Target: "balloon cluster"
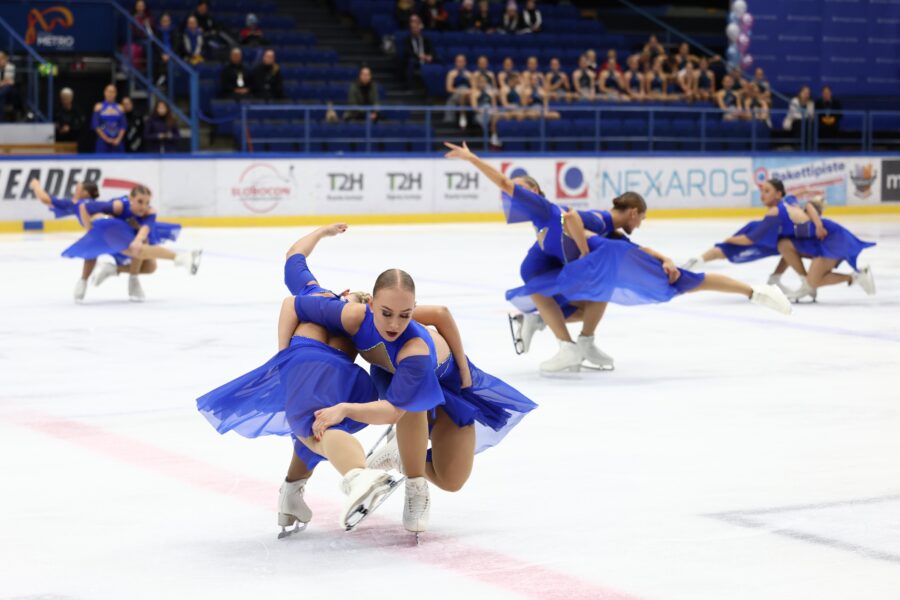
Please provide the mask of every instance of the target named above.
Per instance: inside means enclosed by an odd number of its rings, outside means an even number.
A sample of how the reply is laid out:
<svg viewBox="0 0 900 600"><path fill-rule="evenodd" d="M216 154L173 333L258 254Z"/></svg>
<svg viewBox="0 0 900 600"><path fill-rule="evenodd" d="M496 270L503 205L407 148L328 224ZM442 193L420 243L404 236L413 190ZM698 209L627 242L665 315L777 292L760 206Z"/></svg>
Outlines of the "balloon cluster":
<svg viewBox="0 0 900 600"><path fill-rule="evenodd" d="M748 6L746 0L732 0L726 33L729 43L726 55L726 59L729 69L739 68L748 69L753 65L753 57L749 52L751 41L752 28L754 20L752 15L748 11Z"/></svg>

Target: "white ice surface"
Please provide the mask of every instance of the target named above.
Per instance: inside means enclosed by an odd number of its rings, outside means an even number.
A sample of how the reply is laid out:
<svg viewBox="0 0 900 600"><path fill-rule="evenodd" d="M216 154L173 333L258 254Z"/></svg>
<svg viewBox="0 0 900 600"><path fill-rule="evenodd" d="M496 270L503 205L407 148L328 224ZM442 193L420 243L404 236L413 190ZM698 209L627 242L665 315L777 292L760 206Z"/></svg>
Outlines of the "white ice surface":
<svg viewBox="0 0 900 600"><path fill-rule="evenodd" d="M203 265L194 279L166 264L142 282L149 301L139 305L127 302L125 276L90 289L83 306L70 299L80 264L58 256L77 234L0 235L0 597L85 600L183 598L546 598L775 599L900 598L900 222L891 218L840 219L861 237L879 242L860 260L873 266L879 293L870 299L857 288L822 289L816 305L801 305L787 318L736 297L699 293L656 307L610 307L598 333L601 347L616 358L616 372L561 379L541 378L536 365L556 350L548 332L538 334L529 355L517 357L510 342L503 291L518 284L518 265L532 238L526 228L494 224L353 228L341 238L322 241L310 263L323 285L366 290L384 267L405 267L417 280L420 302L450 305L474 363L521 389L541 405L499 446L477 457L472 478L459 494L432 491L431 529L416 548L400 525L401 491L352 534L338 530L338 475L324 463L309 486L308 499L316 514L306 533L277 542L274 505L290 452L286 439L219 436L195 410L195 397L265 361L275 350L284 251L304 229L186 229L178 246L205 248ZM739 228L741 221L650 221L634 237L682 261ZM745 265L716 264L714 270L751 282L763 283L775 260ZM360 434L365 446L380 432L374 427Z"/></svg>

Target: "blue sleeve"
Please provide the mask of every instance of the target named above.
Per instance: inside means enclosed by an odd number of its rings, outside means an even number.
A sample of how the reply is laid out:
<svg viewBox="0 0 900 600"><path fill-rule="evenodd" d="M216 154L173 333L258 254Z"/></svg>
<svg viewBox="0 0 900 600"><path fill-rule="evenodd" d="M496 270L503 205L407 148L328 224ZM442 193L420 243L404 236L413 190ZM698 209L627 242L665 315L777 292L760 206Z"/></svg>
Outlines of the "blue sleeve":
<svg viewBox="0 0 900 600"><path fill-rule="evenodd" d="M779 230L779 217L774 215L768 215L745 234L754 244L758 244L763 241L768 240L777 243L777 239Z"/></svg>
<svg viewBox="0 0 900 600"><path fill-rule="evenodd" d="M531 221L537 224L543 224L552 217L555 206L543 197L516 184L512 197L503 192L503 206L506 217L507 223L515 223Z"/></svg>
<svg viewBox="0 0 900 600"><path fill-rule="evenodd" d="M115 200L101 201L93 200L95 201L90 201L85 204L88 214L90 215L101 214L114 215L113 206Z"/></svg>
<svg viewBox="0 0 900 600"><path fill-rule="evenodd" d="M141 224L152 228L156 224L157 216L156 212L141 218Z"/></svg>
<svg viewBox="0 0 900 600"><path fill-rule="evenodd" d="M100 115L99 110L95 109L92 116L91 123L91 128L94 130L100 128Z"/></svg>
<svg viewBox="0 0 900 600"><path fill-rule="evenodd" d="M397 408L412 412L420 412L432 409L445 403L444 394L434 369L431 357L422 355L409 357L399 362L385 394L385 399Z"/></svg>
<svg viewBox="0 0 900 600"><path fill-rule="evenodd" d="M315 276L309 270L306 257L302 254L295 254L288 258L284 267L284 280L285 284L293 295L301 295L311 281L317 281Z"/></svg>
<svg viewBox="0 0 900 600"><path fill-rule="evenodd" d="M578 213L581 217L584 224L585 229L598 235L605 236L609 234L607 223L604 218L603 211L595 210L591 210L589 211L578 211Z"/></svg>
<svg viewBox="0 0 900 600"><path fill-rule="evenodd" d="M795 195L788 195L784 197L783 202L786 204L795 206L799 206L799 201Z"/></svg>
<svg viewBox="0 0 900 600"><path fill-rule="evenodd" d="M295 296L294 303L297 316L300 321L315 323L324 327L332 334L350 336L342 326L341 315L346 303L339 299L319 296Z"/></svg>

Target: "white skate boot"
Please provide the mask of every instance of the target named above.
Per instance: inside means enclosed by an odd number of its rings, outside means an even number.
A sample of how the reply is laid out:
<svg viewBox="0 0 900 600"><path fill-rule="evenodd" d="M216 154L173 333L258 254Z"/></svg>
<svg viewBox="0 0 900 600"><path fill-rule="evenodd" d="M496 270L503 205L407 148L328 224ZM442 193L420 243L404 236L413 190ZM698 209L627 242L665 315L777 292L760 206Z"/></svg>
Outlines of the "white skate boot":
<svg viewBox="0 0 900 600"><path fill-rule="evenodd" d="M188 270L191 275L195 275L198 271L202 255L202 250L199 249L186 252L177 253L174 262L176 267L182 267Z"/></svg>
<svg viewBox="0 0 900 600"><path fill-rule="evenodd" d="M391 427L385 435L386 439L386 443L378 449L377 443L367 457L366 464L367 468L385 471L392 470L403 472L395 430Z"/></svg>
<svg viewBox="0 0 900 600"><path fill-rule="evenodd" d="M99 264L95 270L91 281L92 285L96 287L102 284L107 279L112 276L118 276L118 267L114 264L104 262Z"/></svg>
<svg viewBox="0 0 900 600"><path fill-rule="evenodd" d="M858 272L854 272L851 276L851 285L859 285L865 292L869 296L875 295L876 291L874 277L870 267L866 266Z"/></svg>
<svg viewBox="0 0 900 600"><path fill-rule="evenodd" d="M577 345L585 360L592 364L586 368L595 368L599 370L614 370L614 359L610 356L599 349L594 343L594 336L588 336L580 335L577 340Z"/></svg>
<svg viewBox="0 0 900 600"><path fill-rule="evenodd" d="M145 295L137 275L130 275L129 280L128 287L129 299L134 302L143 302L145 299Z"/></svg>
<svg viewBox="0 0 900 600"><path fill-rule="evenodd" d="M530 344L533 337L536 332L545 329L546 325L538 313L522 313L514 315L509 314L510 329L512 336L516 353L520 355L528 352L530 348Z"/></svg>
<svg viewBox="0 0 900 600"><path fill-rule="evenodd" d="M751 303L761 305L785 314L791 314L792 310L790 302L783 292L777 287L773 285L767 285L763 286L752 286Z"/></svg>
<svg viewBox="0 0 900 600"><path fill-rule="evenodd" d="M427 480L423 477L407 478L406 485L403 516L403 524L405 529L416 534L416 540L418 544L419 533L426 531L428 526L430 510L430 496Z"/></svg>
<svg viewBox="0 0 900 600"><path fill-rule="evenodd" d="M786 296L791 302L799 303L801 299L810 296L813 302L816 300L817 292L816 288L810 286L806 278L801 277L801 286L795 290L790 290L786 292Z"/></svg>
<svg viewBox="0 0 900 600"><path fill-rule="evenodd" d="M344 477L340 485L340 489L347 497L339 522L346 531L350 531L364 519L378 508L405 478L401 475L396 477L384 470L355 468L350 470Z"/></svg>
<svg viewBox="0 0 900 600"><path fill-rule="evenodd" d="M696 271L703 268L705 264L705 262L702 257L692 257L682 264L680 268L691 271Z"/></svg>
<svg viewBox="0 0 900 600"><path fill-rule="evenodd" d="M78 303L82 302L85 296L87 287L87 280L83 279L79 279L76 285L73 293L74 299Z"/></svg>
<svg viewBox="0 0 900 600"><path fill-rule="evenodd" d="M777 287L784 293L787 295L791 290L784 285L781 281L781 274L771 274L767 281L767 285L773 285Z"/></svg>
<svg viewBox="0 0 900 600"><path fill-rule="evenodd" d="M306 528L312 517L312 513L305 501L303 496L308 479L302 479L294 482L284 482L280 488L278 520L278 524L283 530L277 535L278 539L283 539ZM285 529L291 525L295 525L292 530Z"/></svg>
<svg viewBox="0 0 900 600"><path fill-rule="evenodd" d="M552 374L565 371L578 372L584 359L581 351L576 343L567 341L559 341L560 348L556 355L540 364L540 372Z"/></svg>

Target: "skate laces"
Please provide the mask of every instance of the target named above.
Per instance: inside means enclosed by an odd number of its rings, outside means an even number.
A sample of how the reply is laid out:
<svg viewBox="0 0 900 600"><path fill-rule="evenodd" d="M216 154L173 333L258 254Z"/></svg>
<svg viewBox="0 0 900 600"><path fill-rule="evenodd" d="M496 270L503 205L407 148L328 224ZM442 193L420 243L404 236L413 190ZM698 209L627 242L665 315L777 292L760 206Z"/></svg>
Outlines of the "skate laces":
<svg viewBox="0 0 900 600"><path fill-rule="evenodd" d="M406 502L409 515L421 515L427 510L430 502L430 498L427 492L427 483L423 482L421 485L416 482L413 482L407 487Z"/></svg>

